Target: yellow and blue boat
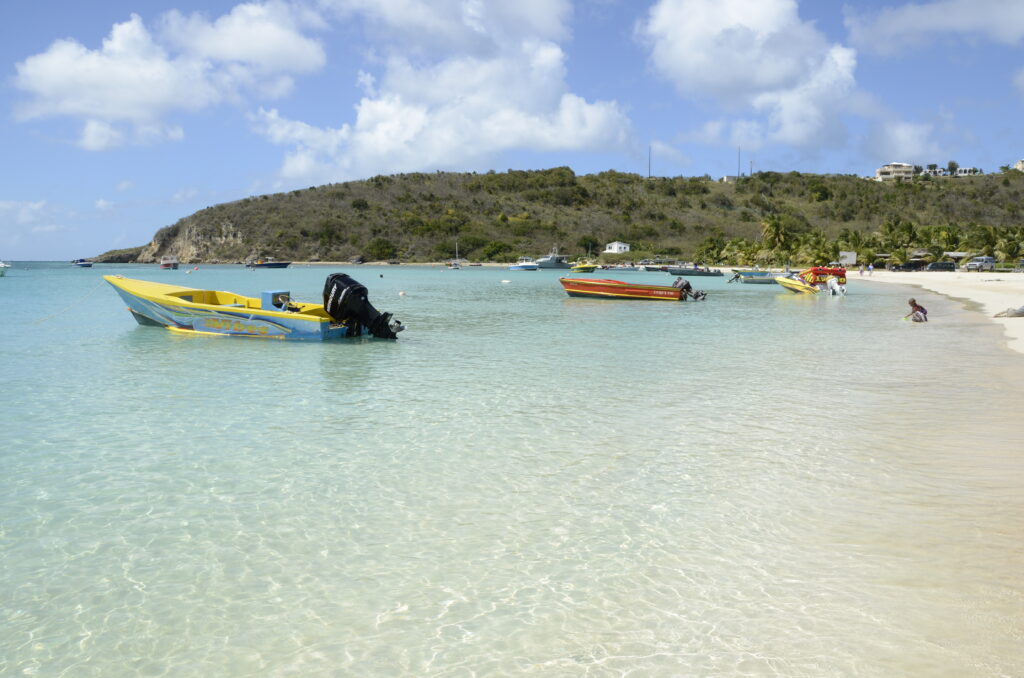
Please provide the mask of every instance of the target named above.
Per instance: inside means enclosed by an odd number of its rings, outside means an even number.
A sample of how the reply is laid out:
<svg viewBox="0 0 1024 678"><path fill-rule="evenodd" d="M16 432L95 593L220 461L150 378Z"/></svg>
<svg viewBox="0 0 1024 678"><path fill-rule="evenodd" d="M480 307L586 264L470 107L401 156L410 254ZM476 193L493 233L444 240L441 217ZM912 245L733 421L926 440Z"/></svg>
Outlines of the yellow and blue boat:
<svg viewBox="0 0 1024 678"><path fill-rule="evenodd" d="M597 265L588 262L586 263L577 263L572 265L571 269L570 269L572 273L592 273L597 269Z"/></svg>
<svg viewBox="0 0 1024 678"><path fill-rule="evenodd" d="M293 302L288 291L280 290L263 291L260 297L249 297L230 292L206 290L108 275L103 278L113 286L139 324L164 327L172 331L191 334L239 336L271 339L324 341L369 334L381 338L394 338L405 327L389 313L379 313L367 300L365 287L345 274L331 274L324 286L324 304Z"/></svg>

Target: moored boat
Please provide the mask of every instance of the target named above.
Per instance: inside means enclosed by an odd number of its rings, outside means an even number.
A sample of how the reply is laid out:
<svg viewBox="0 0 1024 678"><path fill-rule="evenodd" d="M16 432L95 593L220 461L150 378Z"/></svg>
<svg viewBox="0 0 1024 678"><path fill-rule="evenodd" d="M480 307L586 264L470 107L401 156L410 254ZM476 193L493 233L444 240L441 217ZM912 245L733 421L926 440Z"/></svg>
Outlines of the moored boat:
<svg viewBox="0 0 1024 678"><path fill-rule="evenodd" d="M711 269L705 266L703 267L695 265L694 266L674 267L668 267L666 270L670 275L687 277L692 276L724 276L723 272L719 269Z"/></svg>
<svg viewBox="0 0 1024 678"><path fill-rule="evenodd" d="M246 263L246 267L254 269L261 268L286 268L290 266L291 262L287 261L277 261L270 257L264 258L259 258Z"/></svg>
<svg viewBox="0 0 1024 678"><path fill-rule="evenodd" d="M568 261L568 256L559 254L556 246L550 253L536 260L537 267L541 269L570 269L570 265Z"/></svg>
<svg viewBox="0 0 1024 678"><path fill-rule="evenodd" d="M845 294L846 272L845 267L811 267L793 275L775 277L775 282L790 292L805 294L817 294L825 290L829 290L834 294Z"/></svg>
<svg viewBox="0 0 1024 678"><path fill-rule="evenodd" d="M89 268L93 266L93 262L87 260L83 258L79 258L81 259L72 260L71 263L76 266L82 268Z"/></svg>
<svg viewBox="0 0 1024 678"><path fill-rule="evenodd" d="M139 324L163 327L173 331L191 334L240 336L289 340L306 340L321 341L360 336L368 333L380 338L393 338L405 328L388 313L379 313L367 300L365 287L345 274L329 275L324 287L324 304L291 301L289 291L277 290L263 291L260 297L249 297L230 292L196 289L175 285L125 278L118 275L103 276L113 286Z"/></svg>
<svg viewBox="0 0 1024 678"><path fill-rule="evenodd" d="M10 268L10 264L6 262L2 261L0 261L0 277L1 277L5 276L7 269Z"/></svg>
<svg viewBox="0 0 1024 678"><path fill-rule="evenodd" d="M570 270L573 273L589 273L593 272L597 269L597 265L588 262L586 263L577 263L573 265Z"/></svg>
<svg viewBox="0 0 1024 678"><path fill-rule="evenodd" d="M179 267L179 261L177 257L173 255L166 255L161 257L159 264L159 268L167 270L177 270Z"/></svg>
<svg viewBox="0 0 1024 678"><path fill-rule="evenodd" d="M733 282L737 281L746 284L776 284L775 275L772 271L762 270L733 269L733 276L728 282Z"/></svg>
<svg viewBox="0 0 1024 678"><path fill-rule="evenodd" d="M610 279L571 278L563 277L559 281L569 296L576 297L581 297L615 299L630 299L664 301L683 301L688 297L683 287L673 286L632 283ZM698 293L700 299L704 297L703 293Z"/></svg>
<svg viewBox="0 0 1024 678"><path fill-rule="evenodd" d="M533 271L538 270L538 265L531 257L520 257L516 263L509 266L507 270L514 271Z"/></svg>

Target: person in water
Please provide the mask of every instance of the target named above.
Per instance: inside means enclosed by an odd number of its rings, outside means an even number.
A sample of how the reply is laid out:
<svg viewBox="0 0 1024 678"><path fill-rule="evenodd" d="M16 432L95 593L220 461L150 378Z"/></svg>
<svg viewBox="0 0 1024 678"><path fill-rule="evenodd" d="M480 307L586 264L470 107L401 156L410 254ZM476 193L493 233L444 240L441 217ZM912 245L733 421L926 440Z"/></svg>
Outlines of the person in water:
<svg viewBox="0 0 1024 678"><path fill-rule="evenodd" d="M910 318L915 322L927 322L927 310L922 306L918 304L914 298L908 300L911 310L904 318Z"/></svg>

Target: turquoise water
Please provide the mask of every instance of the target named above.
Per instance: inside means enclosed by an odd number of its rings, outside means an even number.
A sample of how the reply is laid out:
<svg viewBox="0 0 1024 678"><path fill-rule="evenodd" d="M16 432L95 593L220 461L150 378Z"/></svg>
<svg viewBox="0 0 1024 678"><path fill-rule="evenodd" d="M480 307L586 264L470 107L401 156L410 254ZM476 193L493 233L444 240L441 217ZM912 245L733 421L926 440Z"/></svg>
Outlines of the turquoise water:
<svg viewBox="0 0 1024 678"><path fill-rule="evenodd" d="M1019 426L1024 358L1004 349L998 328L954 301L906 288L851 280L846 298L793 296L773 287L695 278L709 300L683 304L569 299L553 273L395 266L248 271L238 265L163 272L152 266L16 264L0 282L4 443L0 457L0 676L1024 676L1024 439ZM344 269L369 288L371 301L408 325L398 342L363 339L321 345L182 336L136 324L102 276L111 273L245 293L287 288L297 300L318 300L327 273ZM902 321L909 291L930 309L927 327ZM665 274L621 273L663 283Z"/></svg>

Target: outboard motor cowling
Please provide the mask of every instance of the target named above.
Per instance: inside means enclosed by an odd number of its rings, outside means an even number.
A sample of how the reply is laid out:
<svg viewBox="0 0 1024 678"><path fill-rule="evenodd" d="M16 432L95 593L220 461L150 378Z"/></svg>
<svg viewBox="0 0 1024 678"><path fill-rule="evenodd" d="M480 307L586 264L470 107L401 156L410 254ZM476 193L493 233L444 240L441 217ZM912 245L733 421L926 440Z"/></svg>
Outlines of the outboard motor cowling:
<svg viewBox="0 0 1024 678"><path fill-rule="evenodd" d="M327 277L323 293L325 311L337 322L349 325L349 336L358 336L365 326L374 337L396 339L397 333L405 328L398 320L392 320L392 313L381 313L374 308L367 299L367 288L345 273L334 273Z"/></svg>

